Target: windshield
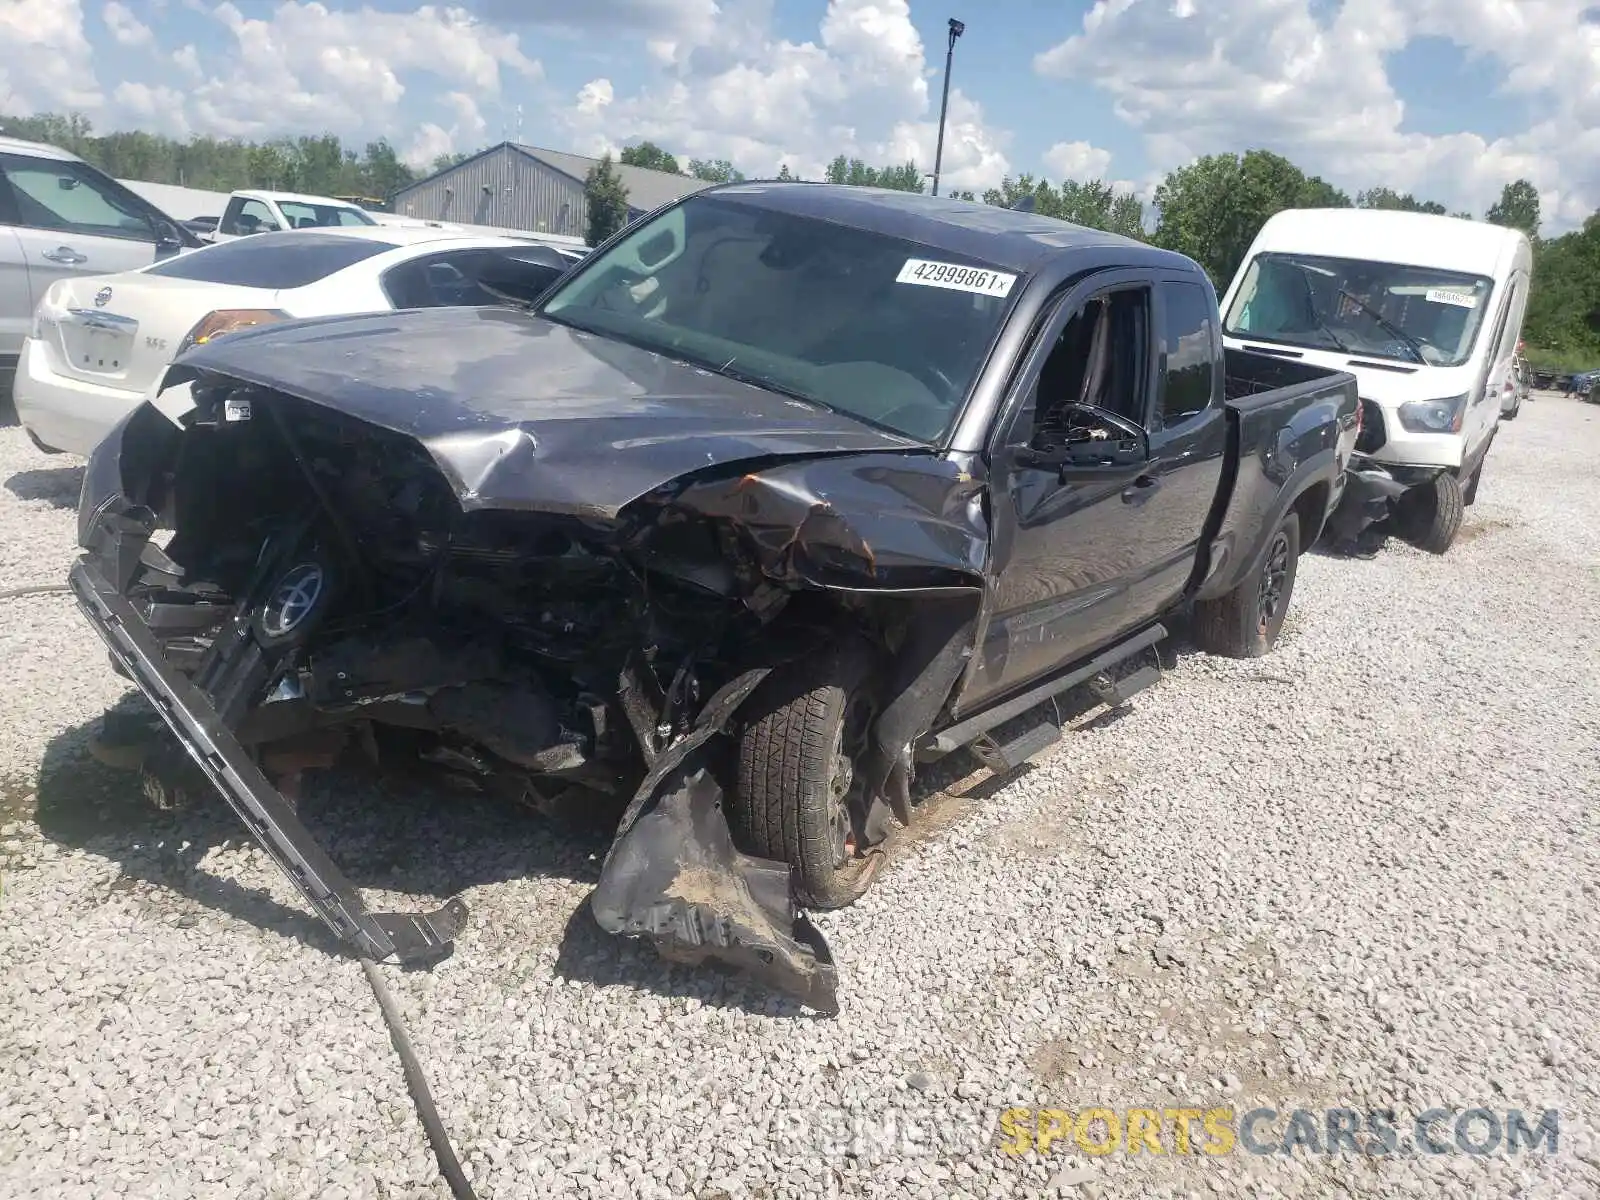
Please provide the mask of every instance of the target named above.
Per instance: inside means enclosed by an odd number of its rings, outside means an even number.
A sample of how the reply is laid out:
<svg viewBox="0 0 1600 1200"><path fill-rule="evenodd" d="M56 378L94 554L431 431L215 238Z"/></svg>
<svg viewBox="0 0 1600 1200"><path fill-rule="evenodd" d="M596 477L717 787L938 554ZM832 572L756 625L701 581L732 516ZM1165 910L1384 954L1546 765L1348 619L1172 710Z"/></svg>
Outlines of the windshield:
<svg viewBox="0 0 1600 1200"><path fill-rule="evenodd" d="M339 205L313 204L296 201L285 201L278 203L290 229L299 228L346 226L376 226L377 221L361 209Z"/></svg>
<svg viewBox="0 0 1600 1200"><path fill-rule="evenodd" d="M1252 261L1227 314L1226 333L1239 337L1440 366L1459 366L1469 359L1492 292L1492 280L1476 275L1411 266L1302 254L1262 253Z"/></svg>
<svg viewBox="0 0 1600 1200"><path fill-rule="evenodd" d="M919 439L936 442L950 426L988 353L1020 284L1018 275L891 236L747 205L728 195L694 197L648 221L605 252L592 255L542 305L542 314L565 324L613 337L714 371L792 395Z"/></svg>

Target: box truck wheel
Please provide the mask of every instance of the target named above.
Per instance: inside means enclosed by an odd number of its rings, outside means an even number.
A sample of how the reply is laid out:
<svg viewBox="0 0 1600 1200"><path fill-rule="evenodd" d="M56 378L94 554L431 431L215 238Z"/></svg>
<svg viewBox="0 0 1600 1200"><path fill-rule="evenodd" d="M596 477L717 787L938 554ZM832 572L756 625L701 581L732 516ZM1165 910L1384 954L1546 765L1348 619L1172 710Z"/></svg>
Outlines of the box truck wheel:
<svg viewBox="0 0 1600 1200"><path fill-rule="evenodd" d="M1396 517L1401 537L1418 548L1435 554L1444 554L1455 541L1464 517L1464 498L1460 482L1456 476L1446 471L1442 471L1429 482L1410 488L1398 502Z"/></svg>
<svg viewBox="0 0 1600 1200"><path fill-rule="evenodd" d="M870 698L871 652L861 641L847 640L821 654L812 655L773 672L748 702L749 719L740 738L736 783L729 813L736 843L748 852L789 863L795 870L801 903L820 910L849 906L867 890L883 858L879 854L859 855L851 814L855 762L864 746L874 713Z"/></svg>
<svg viewBox="0 0 1600 1200"><path fill-rule="evenodd" d="M1290 511L1270 537L1265 555L1258 568L1232 591L1216 599L1199 601L1195 606L1193 628L1196 641L1206 652L1234 658L1262 657L1273 649L1283 624L1291 598L1300 550L1300 525L1298 512Z"/></svg>

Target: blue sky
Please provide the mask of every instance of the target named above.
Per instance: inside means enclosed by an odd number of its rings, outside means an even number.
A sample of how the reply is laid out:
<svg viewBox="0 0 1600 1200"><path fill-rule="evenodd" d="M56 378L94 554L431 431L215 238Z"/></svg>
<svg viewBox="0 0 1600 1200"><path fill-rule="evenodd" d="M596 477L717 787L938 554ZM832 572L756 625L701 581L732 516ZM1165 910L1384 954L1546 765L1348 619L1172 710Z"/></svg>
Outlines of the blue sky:
<svg viewBox="0 0 1600 1200"><path fill-rule="evenodd" d="M952 186L982 187L1019 172L1111 180L1148 198L1162 174L1200 154L1265 146L1352 191L1380 182L1480 214L1508 180L1527 176L1540 188L1550 229L1573 226L1600 205L1600 28L1584 0L938 0L456 0L426 6L390 0L10 0L0 6L0 112L83 110L100 127L260 137L330 130L354 142L384 135L416 163L514 135L519 104L523 140L592 154L649 137L683 157L727 157L751 174L774 172L781 161L807 173L841 151L881 163L912 157L931 169L948 16L968 26L957 47L945 168Z"/></svg>

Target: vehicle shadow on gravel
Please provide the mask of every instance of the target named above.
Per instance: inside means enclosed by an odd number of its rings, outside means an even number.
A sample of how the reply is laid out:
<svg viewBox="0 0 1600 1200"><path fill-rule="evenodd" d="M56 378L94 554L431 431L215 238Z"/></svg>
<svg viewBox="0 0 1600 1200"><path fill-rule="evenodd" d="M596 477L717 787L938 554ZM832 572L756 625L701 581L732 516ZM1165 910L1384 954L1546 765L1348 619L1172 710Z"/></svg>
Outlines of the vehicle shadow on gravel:
<svg viewBox="0 0 1600 1200"><path fill-rule="evenodd" d="M549 875L592 886L610 835L577 822L558 822L510 802L479 794L455 792L418 780L342 767L307 773L297 810L302 820L375 911L407 906L406 901L381 891L437 902L485 884ZM254 844L233 811L209 789L191 807L171 812L157 811L143 795L138 773L101 764L83 748L100 725L98 720L62 732L48 745L38 774L35 819L44 837L65 848L84 850L115 862L127 881L141 881L245 922L331 953L343 953L342 945L309 911L210 871L201 861L215 849ZM538 941L556 925L555 914L534 913L529 940ZM140 702L132 696L125 704L134 711Z"/></svg>
<svg viewBox="0 0 1600 1200"><path fill-rule="evenodd" d="M716 966L681 966L662 959L645 943L611 936L599 928L588 909L587 892L596 882L615 828L600 821L550 817L504 799L447 788L425 778L379 777L369 769L343 767L307 773L297 811L313 835L375 912L435 903L485 885L541 877L566 881L573 901L530 906L525 913L469 915L466 936L497 943L515 942L531 950L556 944L555 975L600 986L621 985L763 1015L805 1016L808 1010ZM84 749L100 724L97 720L63 731L48 745L40 767L34 818L43 836L65 850L83 850L117 864L122 874L111 886L111 895L141 883L177 901L161 907L182 920L205 908L333 956L350 952L308 909L219 874L202 860L217 849L253 845L235 813L209 790L191 808L160 812L143 796L138 772L106 766ZM142 701L132 693L119 707L138 712Z"/></svg>
<svg viewBox="0 0 1600 1200"><path fill-rule="evenodd" d="M19 471L8 478L4 486L19 499L26 501L46 500L58 508L77 509L85 467L79 465Z"/></svg>
<svg viewBox="0 0 1600 1200"><path fill-rule="evenodd" d="M803 1016L807 1010L727 970L669 963L644 943L607 934L592 920L586 894L596 883L615 828L602 820L556 819L504 799L444 787L425 776L343 767L307 773L297 812L317 840L376 911L433 903L489 884L543 877L571 883L572 902L534 906L497 923L469 916L468 934L532 948L555 944L557 977L604 987L620 985L764 1015ZM98 719L59 733L46 748L36 789L36 821L44 837L66 849L80 849L118 864L121 873L113 892L138 882L189 901L172 906L209 909L331 955L349 952L306 907L216 873L204 861L214 850L253 844L233 811L209 789L193 806L174 812L157 811L143 795L138 773L103 765L84 749L101 724ZM1034 768L1030 763L1000 774L981 768L966 751L920 766L912 790L913 824L894 829L885 847L887 877L923 843L959 824ZM1008 722L994 733L1004 741L1048 714L1079 729L1113 723L1131 710L1105 710L1079 689ZM1159 650L1164 668L1196 650L1179 625ZM131 692L116 708L144 712L143 698ZM1128 664L1128 670L1154 659L1149 651Z"/></svg>

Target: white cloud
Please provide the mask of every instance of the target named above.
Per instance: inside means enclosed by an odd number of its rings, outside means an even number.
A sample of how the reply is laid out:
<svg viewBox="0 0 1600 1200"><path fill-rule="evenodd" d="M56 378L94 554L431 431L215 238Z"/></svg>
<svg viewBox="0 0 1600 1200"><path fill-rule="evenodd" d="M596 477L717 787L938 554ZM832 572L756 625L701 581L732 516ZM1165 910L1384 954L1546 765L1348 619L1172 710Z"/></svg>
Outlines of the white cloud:
<svg viewBox="0 0 1600 1200"><path fill-rule="evenodd" d="M120 111L131 115L139 128L187 140L191 130L183 114L184 95L180 92L168 86L153 86L131 81L118 84L112 94L112 99Z"/></svg>
<svg viewBox="0 0 1600 1200"><path fill-rule="evenodd" d="M103 20L117 42L126 47L148 47L154 45L155 39L151 29L140 21L128 7L117 0L107 0L102 11Z"/></svg>
<svg viewBox="0 0 1600 1200"><path fill-rule="evenodd" d="M1056 142L1043 154L1043 160L1052 177L1083 182L1103 178L1109 168L1112 156L1109 151L1096 147L1085 141Z"/></svg>
<svg viewBox="0 0 1600 1200"><path fill-rule="evenodd" d="M1077 33L1039 55L1034 66L1044 75L1102 87L1112 96L1118 114L1144 134L1153 165L1166 170L1206 153L1267 147L1349 189L1383 183L1480 214L1509 180L1527 176L1541 189L1552 224L1572 224L1600 204L1600 29L1582 19L1588 0L1349 0L1329 17L1318 18L1327 6L1304 0L1097 0ZM1385 58L1421 35L1447 38L1482 61L1485 87L1532 99L1546 114L1532 129L1492 140L1471 132L1431 135L1406 130L1404 104L1388 76Z"/></svg>
<svg viewBox="0 0 1600 1200"><path fill-rule="evenodd" d="M203 78L203 71L201 67L196 47L192 43L185 45L172 53L171 58L175 65L187 76L191 79L196 80Z"/></svg>
<svg viewBox="0 0 1600 1200"><path fill-rule="evenodd" d="M926 171L932 171L937 133L937 97L930 95L931 64L910 17L907 0L829 0L815 40L795 42L773 35L770 0L723 0L714 21L682 21L671 38L658 39L648 50L663 69L655 79L627 95L618 95L608 80L591 82L566 116L578 148L595 152L640 139L655 141L681 158L726 158L751 175L774 175L783 163L802 176L820 178L828 161L841 152L879 166L913 159ZM993 184L1008 170L1007 137L987 124L980 105L957 89L951 95L944 150L943 187L980 189Z"/></svg>
<svg viewBox="0 0 1600 1200"><path fill-rule="evenodd" d="M419 170L428 171L439 156L459 152L469 152L480 148L488 126L475 100L465 92L449 92L443 98L444 106L451 111L453 118L448 127L429 121L419 127L407 147L400 155L402 161Z"/></svg>
<svg viewBox="0 0 1600 1200"><path fill-rule="evenodd" d="M85 33L83 13L79 0L8 0L0 5L0 112L26 116L37 112L74 110L92 112L103 104L103 96L95 81L91 48Z"/></svg>
<svg viewBox="0 0 1600 1200"><path fill-rule="evenodd" d="M598 116L614 100L614 87L608 79L600 78L588 82L579 90L576 107L579 113L588 117Z"/></svg>
<svg viewBox="0 0 1600 1200"><path fill-rule="evenodd" d="M329 131L356 138L394 134L409 84L443 85L453 120L431 122L426 135L435 145L443 139L478 138L484 130L476 105L465 122L455 95L500 96L508 77L529 81L541 78L540 64L525 55L516 34L484 22L463 8L425 5L408 12L387 12L368 7L334 8L314 0L283 0L261 17L250 16L231 0L222 0L207 14L232 34L232 53L216 57L226 72L205 77L193 46L185 46L171 57L196 83L184 96L183 117L197 131L224 136L265 137L300 131Z"/></svg>

